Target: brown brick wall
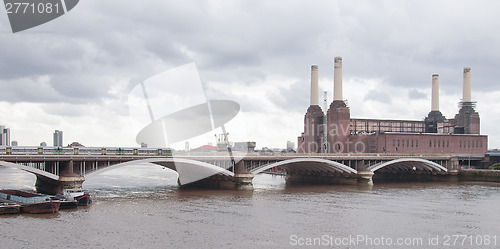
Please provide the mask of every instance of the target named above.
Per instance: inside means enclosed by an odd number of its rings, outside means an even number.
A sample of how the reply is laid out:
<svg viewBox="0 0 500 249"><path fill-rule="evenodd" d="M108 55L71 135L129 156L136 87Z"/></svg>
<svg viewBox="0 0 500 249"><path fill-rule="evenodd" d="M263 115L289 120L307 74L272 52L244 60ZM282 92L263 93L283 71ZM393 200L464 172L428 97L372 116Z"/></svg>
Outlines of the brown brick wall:
<svg viewBox="0 0 500 249"><path fill-rule="evenodd" d="M384 134L374 134L369 136L376 141L376 151L373 153L411 153L434 154L471 154L484 156L487 151L487 136L483 135L434 134L407 134L399 133L391 134L388 133Z"/></svg>

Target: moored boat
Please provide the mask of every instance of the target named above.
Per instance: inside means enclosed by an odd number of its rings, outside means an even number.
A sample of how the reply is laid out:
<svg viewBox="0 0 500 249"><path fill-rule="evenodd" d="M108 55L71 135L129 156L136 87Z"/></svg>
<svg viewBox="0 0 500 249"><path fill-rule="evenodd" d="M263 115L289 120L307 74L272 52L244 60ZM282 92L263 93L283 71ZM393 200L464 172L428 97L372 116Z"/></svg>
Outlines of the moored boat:
<svg viewBox="0 0 500 249"><path fill-rule="evenodd" d="M0 198L16 203L20 205L20 211L22 212L35 214L48 213L53 213L58 212L60 205L60 201L52 200L49 196L32 193L19 190L0 190Z"/></svg>
<svg viewBox="0 0 500 249"><path fill-rule="evenodd" d="M76 200L79 206L86 206L91 204L92 202L91 198L89 193L86 192L82 189L68 189L64 190L64 196L65 196L67 200Z"/></svg>
<svg viewBox="0 0 500 249"><path fill-rule="evenodd" d="M57 195L55 196L51 196L51 200L55 200L60 202L60 206L59 209L74 209L78 207L78 201L73 199L67 199L65 196L61 195Z"/></svg>
<svg viewBox="0 0 500 249"><path fill-rule="evenodd" d="M9 202L4 201L0 200L0 215L3 214L15 214L20 213L20 205L15 203Z"/></svg>
<svg viewBox="0 0 500 249"><path fill-rule="evenodd" d="M45 202L21 205L21 212L26 213L34 214L55 213L59 211L60 206L61 202L59 201L50 200Z"/></svg>
<svg viewBox="0 0 500 249"><path fill-rule="evenodd" d="M91 204L92 202L92 201L89 194L87 193L84 194L75 198L80 206L87 206Z"/></svg>

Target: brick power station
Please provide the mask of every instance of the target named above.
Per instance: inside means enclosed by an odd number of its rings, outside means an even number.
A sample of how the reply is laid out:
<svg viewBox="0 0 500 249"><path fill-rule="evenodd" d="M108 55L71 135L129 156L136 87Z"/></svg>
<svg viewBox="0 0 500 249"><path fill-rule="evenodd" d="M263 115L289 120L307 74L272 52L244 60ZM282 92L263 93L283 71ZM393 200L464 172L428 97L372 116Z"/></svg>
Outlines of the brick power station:
<svg viewBox="0 0 500 249"><path fill-rule="evenodd" d="M298 153L360 153L415 154L451 154L483 157L487 151L487 135L480 135L480 120L479 115L475 110L475 103L471 98L471 71L469 67L464 68L463 83L463 97L460 103L460 109L453 119L446 119L439 110L439 74L432 75L432 101L431 110L426 118L422 121L414 120L396 120L358 119L350 117L350 110L342 96L342 57L334 57L334 99L325 115L318 102L318 65L311 66L311 102L304 118L304 131L298 138Z"/></svg>

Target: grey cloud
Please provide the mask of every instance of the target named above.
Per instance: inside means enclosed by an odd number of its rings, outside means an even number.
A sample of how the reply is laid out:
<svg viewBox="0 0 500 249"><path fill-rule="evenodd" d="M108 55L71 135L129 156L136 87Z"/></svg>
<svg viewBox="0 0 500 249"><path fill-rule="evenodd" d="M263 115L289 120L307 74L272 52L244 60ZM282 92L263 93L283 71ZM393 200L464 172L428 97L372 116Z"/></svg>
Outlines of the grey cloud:
<svg viewBox="0 0 500 249"><path fill-rule="evenodd" d="M297 81L286 87L279 87L277 93L268 94L268 98L274 102L278 106L288 111L305 112L310 103L309 101L310 93L310 82ZM322 103L319 105L322 106Z"/></svg>
<svg viewBox="0 0 500 249"><path fill-rule="evenodd" d="M54 115L65 117L72 117L87 116L92 114L92 110L89 109L89 105L82 104L78 105L62 103L54 103L50 104L44 105L44 112Z"/></svg>
<svg viewBox="0 0 500 249"><path fill-rule="evenodd" d="M39 102L43 103L50 102L54 102L61 97L48 81L48 77L39 77L35 78L24 78L8 81L0 81L0 98L2 101L13 102Z"/></svg>
<svg viewBox="0 0 500 249"><path fill-rule="evenodd" d="M392 103L392 99L390 95L388 93L376 90L371 90L364 96L364 100L366 101L370 101L369 100L378 102L386 104L390 104Z"/></svg>
<svg viewBox="0 0 500 249"><path fill-rule="evenodd" d="M59 58L51 56L51 52L55 49L50 41L46 42L41 41L36 35L22 35L16 36L2 34L0 41L0 45L2 48L2 54L0 62L0 79L8 80L29 77L34 77L44 75L63 70L65 64L62 64ZM33 39L31 42L27 41Z"/></svg>
<svg viewBox="0 0 500 249"><path fill-rule="evenodd" d="M333 56L344 56L344 77L368 77L385 78L389 84L417 88L430 85L430 74L437 72L453 79L441 82L441 88L458 92L463 66L473 67L473 89L498 90L495 63L500 57L496 44L500 44L500 36L492 31L499 17L491 8L479 3L442 1L428 5L419 1L348 2L318 1L312 4L301 1L242 1L220 4L203 1L144 1L140 4L115 0L105 1L90 0L81 3L68 14L46 25L20 35L1 34L0 45L4 48L0 62L0 79L7 83L48 74L53 79L46 88L56 90L36 98L29 93L15 93L6 99L13 102L25 100L36 101L61 98L65 101L88 102L113 97L107 93L116 78L128 78L131 86L158 72L193 61L198 65L201 75L210 81L235 82L251 85L269 75L280 75L295 78L300 82L308 82L310 64L320 65L320 76L333 73L331 69ZM298 83L287 89L279 89L281 96L274 99L277 105L295 109L309 101ZM465 9L457 8L462 3L467 3L468 8L482 14L479 18L474 15L464 15ZM19 88L30 88L29 83L20 83ZM368 94L367 99L378 99ZM452 13L443 17L442 12ZM0 27L9 27L2 23Z"/></svg>
<svg viewBox="0 0 500 249"><path fill-rule="evenodd" d="M409 99L425 99L429 96L424 92L422 92L416 89L411 89L408 94Z"/></svg>
<svg viewBox="0 0 500 249"><path fill-rule="evenodd" d="M126 116L126 103L119 94L126 94L126 90L112 91L119 84L127 85L129 89L150 76L187 63L196 62L201 77L211 82L239 84L256 87L271 76L297 80L287 87L272 86L277 90L266 94L272 106L290 111L304 112L309 103L310 65L319 64L321 80L327 77L333 82L333 56L343 56L343 78L369 78L384 79L384 86L412 89L407 97L419 100L431 94L419 89L430 88L432 73L439 73L441 92L461 98L463 66L471 66L473 91L491 92L500 90L497 80L497 65L500 58L500 33L494 32L500 19L497 13L500 3L491 1L487 4L462 0L422 1L371 0L349 1L318 0L313 3L301 0L283 1L244 0L240 1L179 1L146 0L140 2L83 0L70 12L62 17L28 31L15 34L0 32L0 101L62 104L60 109L47 110L52 114L64 117L85 111L79 107L91 103L110 109L105 111ZM251 90L243 96L230 96L231 89L214 90L209 88L206 93L218 99L230 99L240 103L242 112L269 113L270 107L256 101ZM372 91L360 97L368 102L392 103L397 99L390 93ZM10 31L7 18L0 18L0 31Z"/></svg>
<svg viewBox="0 0 500 249"><path fill-rule="evenodd" d="M259 102L257 98L250 93L242 95L234 95L229 92L214 88L207 85L205 90L208 99L215 100L233 100L239 104L242 112L264 112L268 107L264 106L264 104Z"/></svg>
<svg viewBox="0 0 500 249"><path fill-rule="evenodd" d="M73 75L58 75L53 78L51 82L54 87L55 91L67 101L74 103L84 103L88 101L92 101L95 102L99 101L104 97L108 95L110 84L109 80L100 76L82 74L81 76L77 77Z"/></svg>
<svg viewBox="0 0 500 249"><path fill-rule="evenodd" d="M458 7L467 2L438 1L431 7L416 1L386 1L381 3L367 2L363 4L364 8L352 8L348 2L341 2L344 12L340 12L345 24L352 26L343 33L350 42L350 47L358 49L352 52L353 59L358 58L358 67L354 69L357 76L384 77L389 79L389 84L410 86L426 84L428 79L433 72L449 70L460 72L464 66L479 60L483 61L499 57L498 50L492 49L500 40L500 36L489 31L494 29L492 25L497 22L497 14L490 8L481 3L467 4L468 8ZM472 67L490 68L494 65L483 62ZM471 9L482 13L480 18L469 15ZM491 80L478 83L478 88L492 84ZM450 13L442 17L443 12ZM407 81L412 78L416 81Z"/></svg>

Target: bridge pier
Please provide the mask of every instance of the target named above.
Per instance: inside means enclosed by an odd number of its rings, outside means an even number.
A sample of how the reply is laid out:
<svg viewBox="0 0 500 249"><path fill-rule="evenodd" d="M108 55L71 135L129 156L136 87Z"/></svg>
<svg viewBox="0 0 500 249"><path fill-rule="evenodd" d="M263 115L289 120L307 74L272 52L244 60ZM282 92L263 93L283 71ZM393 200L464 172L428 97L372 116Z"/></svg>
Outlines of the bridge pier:
<svg viewBox="0 0 500 249"><path fill-rule="evenodd" d="M182 185L179 181L178 184L183 188L209 188L231 190L253 190L252 182L254 175L249 173L247 174L237 174L233 177L229 176L217 175L213 175L209 177L193 182Z"/></svg>
<svg viewBox="0 0 500 249"><path fill-rule="evenodd" d="M83 176L73 173L73 160L64 163L60 161L59 168L60 172L59 179L55 180L41 175L37 175L37 178L35 186L38 192L55 195L58 194L63 194L64 189L82 188L82 185L85 180Z"/></svg>
<svg viewBox="0 0 500 249"><path fill-rule="evenodd" d="M37 192L54 195L59 194L63 194L65 189L82 188L82 185L85 180L83 176L75 176L67 177L61 176L58 180L54 180L37 174L36 184L35 185Z"/></svg>
<svg viewBox="0 0 500 249"><path fill-rule="evenodd" d="M195 187L196 188L211 188L231 190L253 190L253 186L252 182L254 175L245 170L244 163L243 161L239 161L234 167L234 176L230 176L218 174L213 175L209 177L193 182L187 184L183 184L178 180L179 186L187 188Z"/></svg>
<svg viewBox="0 0 500 249"><path fill-rule="evenodd" d="M250 173L240 173L236 174L235 172L234 181L234 189L243 190L253 190L253 185L252 181L254 177L254 175Z"/></svg>
<svg viewBox="0 0 500 249"><path fill-rule="evenodd" d="M371 171L367 169L367 166L364 159L360 161L356 161L356 166L358 178L358 183L363 184L373 185L373 178L374 172Z"/></svg>
<svg viewBox="0 0 500 249"><path fill-rule="evenodd" d="M361 183L365 183L369 185L373 185L373 177L374 173L371 171L358 171L358 182Z"/></svg>
<svg viewBox="0 0 500 249"><path fill-rule="evenodd" d="M234 167L234 175L235 189L246 190L253 190L253 185L252 181L254 177L254 175L247 171L245 167L245 162L246 161L242 160L241 161L235 164Z"/></svg>
<svg viewBox="0 0 500 249"><path fill-rule="evenodd" d="M452 157L450 160L450 164L448 168L448 170L458 170L459 168L459 162L458 157Z"/></svg>

